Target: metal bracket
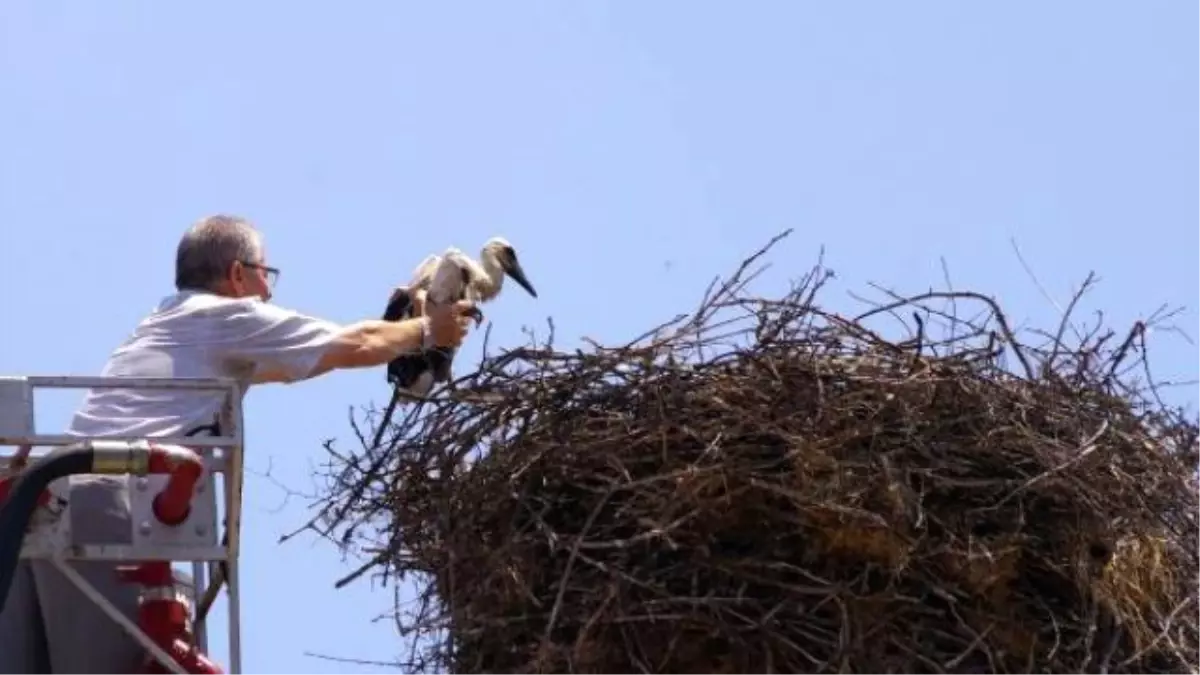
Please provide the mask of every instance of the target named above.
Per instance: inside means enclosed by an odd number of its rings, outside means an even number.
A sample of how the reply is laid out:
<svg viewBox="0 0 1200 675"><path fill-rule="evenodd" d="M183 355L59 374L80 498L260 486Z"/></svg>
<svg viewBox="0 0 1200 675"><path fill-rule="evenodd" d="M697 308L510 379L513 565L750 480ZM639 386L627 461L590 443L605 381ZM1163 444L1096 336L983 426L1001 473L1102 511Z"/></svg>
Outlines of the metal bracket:
<svg viewBox="0 0 1200 675"><path fill-rule="evenodd" d="M163 560L192 563L193 599L217 590L208 582L209 563L225 562L229 570L227 585L229 641L228 668L231 673L241 673L240 624L240 592L237 555L240 541L243 439L241 389L236 381L222 379L82 377L78 376L0 377L0 475L4 474L14 456L4 446L50 448L94 440L148 441L160 445L176 445L190 448L202 456L206 470L193 498L190 513L183 523L173 527L164 525L151 515L152 501L165 484L166 476L127 476L131 509L129 543L80 543L72 530L68 479L50 484L51 502L38 510L22 544L21 558L50 560L90 599L119 624L169 670L184 672L114 605L64 562L71 560ZM40 434L35 431L34 394L37 388L99 389L104 388L205 391L221 398L219 419L223 437L116 437L90 438L61 434ZM206 620L193 615L195 637L202 651L208 650ZM224 545L219 528L223 516L227 541ZM199 604L191 602L193 614Z"/></svg>
<svg viewBox="0 0 1200 675"><path fill-rule="evenodd" d="M132 521L133 525L132 546L136 549L161 550L165 552L173 550L193 548L219 549L218 526L215 499L211 498L213 482L211 468L205 478L198 484L196 498L185 521L176 526L165 526L152 515L153 497L159 493L167 483L167 477L159 475L128 477Z"/></svg>

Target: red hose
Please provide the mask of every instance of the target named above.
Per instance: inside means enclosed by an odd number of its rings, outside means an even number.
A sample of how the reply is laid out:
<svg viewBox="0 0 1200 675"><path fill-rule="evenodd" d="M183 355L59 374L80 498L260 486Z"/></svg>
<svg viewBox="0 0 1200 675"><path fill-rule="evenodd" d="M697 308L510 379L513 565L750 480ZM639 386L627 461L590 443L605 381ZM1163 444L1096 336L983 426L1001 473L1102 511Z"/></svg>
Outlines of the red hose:
<svg viewBox="0 0 1200 675"><path fill-rule="evenodd" d="M197 648L193 641L189 626L189 606L176 593L174 574L169 561L147 561L135 566L121 566L117 571L124 581L141 585L143 589L139 599L138 624L147 637L160 647L188 673L211 675L224 673L222 668ZM142 673L163 673L170 672L148 653L142 669Z"/></svg>
<svg viewBox="0 0 1200 675"><path fill-rule="evenodd" d="M164 524L174 526L183 522L190 513L191 501L196 486L204 472L204 466L198 454L185 448L174 446L152 446L149 455L149 472L153 474L168 474L167 486L152 501L152 510L157 519Z"/></svg>

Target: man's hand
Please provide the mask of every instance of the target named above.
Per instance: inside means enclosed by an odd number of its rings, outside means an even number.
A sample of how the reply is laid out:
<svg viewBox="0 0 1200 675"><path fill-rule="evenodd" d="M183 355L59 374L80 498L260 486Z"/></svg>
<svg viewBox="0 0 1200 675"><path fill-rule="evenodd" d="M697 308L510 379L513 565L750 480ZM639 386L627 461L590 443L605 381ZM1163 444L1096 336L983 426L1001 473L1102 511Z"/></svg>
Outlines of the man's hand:
<svg viewBox="0 0 1200 675"><path fill-rule="evenodd" d="M425 315L429 320L429 327L432 343L438 347L457 348L464 338L473 319L477 321L482 318L482 314L475 304L464 300L449 305L425 304Z"/></svg>

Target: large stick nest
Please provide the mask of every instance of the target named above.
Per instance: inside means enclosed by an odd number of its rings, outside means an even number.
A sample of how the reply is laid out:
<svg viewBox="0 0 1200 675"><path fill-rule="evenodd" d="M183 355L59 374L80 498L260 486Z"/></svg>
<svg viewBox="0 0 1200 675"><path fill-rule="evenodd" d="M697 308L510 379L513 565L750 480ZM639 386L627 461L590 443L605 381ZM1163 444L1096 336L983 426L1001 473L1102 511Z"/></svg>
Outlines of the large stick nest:
<svg viewBox="0 0 1200 675"><path fill-rule="evenodd" d="M407 669L489 672L1197 672L1197 424L1163 404L1146 378L1144 322L1125 334L1063 325L1034 344L1019 343L996 303L981 294L947 291L900 299L852 318L822 310L815 299L828 273L819 266L778 300L748 296L756 254L727 282L710 290L698 310L630 344L564 353L538 343L489 358L450 395L400 408L399 419L352 456L339 452L319 527L372 559L361 571L412 577L418 597L406 611L398 599L397 625L412 647ZM911 323L909 335L891 342L870 324L889 317ZM944 305L984 309L978 318L959 318Z"/></svg>

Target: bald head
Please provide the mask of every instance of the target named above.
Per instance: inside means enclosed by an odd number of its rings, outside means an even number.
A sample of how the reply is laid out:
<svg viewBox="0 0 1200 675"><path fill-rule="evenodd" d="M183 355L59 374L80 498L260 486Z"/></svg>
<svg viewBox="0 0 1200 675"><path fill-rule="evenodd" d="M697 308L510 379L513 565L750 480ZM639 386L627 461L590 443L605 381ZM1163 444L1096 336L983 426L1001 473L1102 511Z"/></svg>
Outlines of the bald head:
<svg viewBox="0 0 1200 675"><path fill-rule="evenodd" d="M178 290L213 290L226 278L235 262L243 264L258 261L261 256L261 236L247 220L236 216L219 214L204 218L192 225L182 237L177 248L175 285Z"/></svg>

